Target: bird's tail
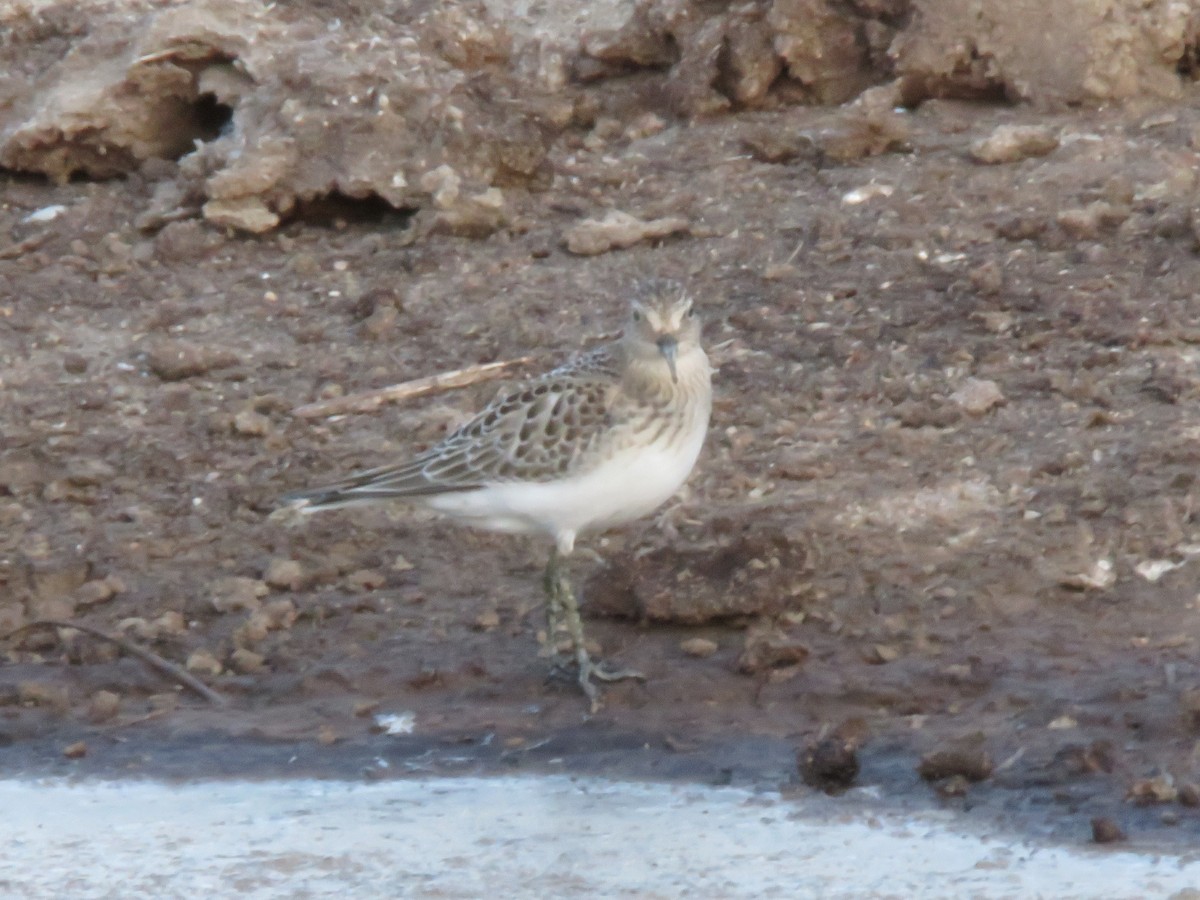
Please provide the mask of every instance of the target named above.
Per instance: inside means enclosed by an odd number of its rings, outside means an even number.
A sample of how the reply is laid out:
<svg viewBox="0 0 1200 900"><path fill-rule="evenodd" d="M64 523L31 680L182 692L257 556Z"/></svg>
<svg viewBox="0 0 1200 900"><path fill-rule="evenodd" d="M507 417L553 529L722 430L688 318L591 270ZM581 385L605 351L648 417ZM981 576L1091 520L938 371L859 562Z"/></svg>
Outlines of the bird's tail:
<svg viewBox="0 0 1200 900"><path fill-rule="evenodd" d="M282 497L283 511L308 514L387 500L418 500L432 495L477 489L477 484L447 485L430 480L422 473L423 461L418 460L398 466L387 466L361 472L337 483L291 492Z"/></svg>

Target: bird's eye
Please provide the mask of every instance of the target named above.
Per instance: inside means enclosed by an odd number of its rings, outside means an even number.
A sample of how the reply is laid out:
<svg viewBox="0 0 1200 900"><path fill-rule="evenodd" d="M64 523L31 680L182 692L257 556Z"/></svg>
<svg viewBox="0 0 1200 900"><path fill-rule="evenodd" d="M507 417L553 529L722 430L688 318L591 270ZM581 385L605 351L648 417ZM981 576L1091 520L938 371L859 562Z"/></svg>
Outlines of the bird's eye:
<svg viewBox="0 0 1200 900"><path fill-rule="evenodd" d="M692 319L696 317L696 311L693 307L689 307L686 313L686 318Z"/></svg>
<svg viewBox="0 0 1200 900"><path fill-rule="evenodd" d="M632 314L632 318L634 322L640 322L642 319L642 315L640 311L634 310Z"/></svg>

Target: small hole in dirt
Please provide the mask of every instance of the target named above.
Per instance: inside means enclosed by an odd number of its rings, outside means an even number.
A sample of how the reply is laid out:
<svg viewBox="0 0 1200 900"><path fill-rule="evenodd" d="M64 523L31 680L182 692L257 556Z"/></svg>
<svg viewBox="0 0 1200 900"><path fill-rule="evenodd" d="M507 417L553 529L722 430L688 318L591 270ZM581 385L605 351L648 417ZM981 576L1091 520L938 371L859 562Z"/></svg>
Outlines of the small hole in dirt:
<svg viewBox="0 0 1200 900"><path fill-rule="evenodd" d="M193 118L193 123L195 127L195 139L204 142L213 140L220 136L232 119L234 109L230 106L222 103L212 94L202 94L192 106Z"/></svg>
<svg viewBox="0 0 1200 900"><path fill-rule="evenodd" d="M1185 49L1178 62L1176 68L1177 73L1182 77L1194 81L1200 80L1200 45L1188 45Z"/></svg>
<svg viewBox="0 0 1200 900"><path fill-rule="evenodd" d="M354 197L335 191L330 194L299 204L292 220L300 219L309 224L334 227L343 224L393 224L405 226L416 210L394 207L381 197L373 193L361 198Z"/></svg>

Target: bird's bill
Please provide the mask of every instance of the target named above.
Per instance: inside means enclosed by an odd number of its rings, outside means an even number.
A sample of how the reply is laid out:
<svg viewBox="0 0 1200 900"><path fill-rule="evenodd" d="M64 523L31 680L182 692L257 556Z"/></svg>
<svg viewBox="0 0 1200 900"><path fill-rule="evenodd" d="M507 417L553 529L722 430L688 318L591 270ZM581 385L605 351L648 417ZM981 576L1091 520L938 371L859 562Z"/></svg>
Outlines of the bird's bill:
<svg viewBox="0 0 1200 900"><path fill-rule="evenodd" d="M677 381L676 361L678 346L677 340L673 337L662 337L657 341L657 345L668 365L673 382Z"/></svg>

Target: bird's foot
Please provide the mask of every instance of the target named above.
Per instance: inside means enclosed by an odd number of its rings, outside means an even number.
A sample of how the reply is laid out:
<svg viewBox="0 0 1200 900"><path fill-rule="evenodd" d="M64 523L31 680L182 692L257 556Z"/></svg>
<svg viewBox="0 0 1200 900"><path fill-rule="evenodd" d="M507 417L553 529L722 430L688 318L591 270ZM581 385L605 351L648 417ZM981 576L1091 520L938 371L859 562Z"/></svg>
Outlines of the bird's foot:
<svg viewBox="0 0 1200 900"><path fill-rule="evenodd" d="M630 669L610 669L599 663L594 662L583 652L578 661L578 673L577 682L590 703L590 710L593 715L601 708L601 696L595 681L609 683L621 680L634 679L645 682L646 677L643 673Z"/></svg>
<svg viewBox="0 0 1200 900"><path fill-rule="evenodd" d="M639 670L623 668L613 669L606 666L602 663L597 663L589 661L587 670L591 678L608 683L624 680L636 680L646 682L647 676ZM584 678L582 670L579 678Z"/></svg>
<svg viewBox="0 0 1200 900"><path fill-rule="evenodd" d="M557 549L552 554L544 576L544 584L547 596L547 623L544 641L539 637L542 648L541 655L553 658L552 676L569 670L569 664L564 666L562 661L564 650L573 655L576 680L585 695L589 699L592 713L599 711L601 703L599 690L595 682L610 682L626 679L646 680L644 674L631 670L611 670L593 661L586 646L583 625L578 605L567 575L560 566ZM565 645L560 639L565 634Z"/></svg>
<svg viewBox="0 0 1200 900"><path fill-rule="evenodd" d="M602 705L601 693L597 683L608 683L624 680L647 681L645 674L633 669L611 668L602 663L596 662L587 657L582 661L559 652L552 659L546 680L561 682L572 681L577 684L589 701L591 714L598 712Z"/></svg>

